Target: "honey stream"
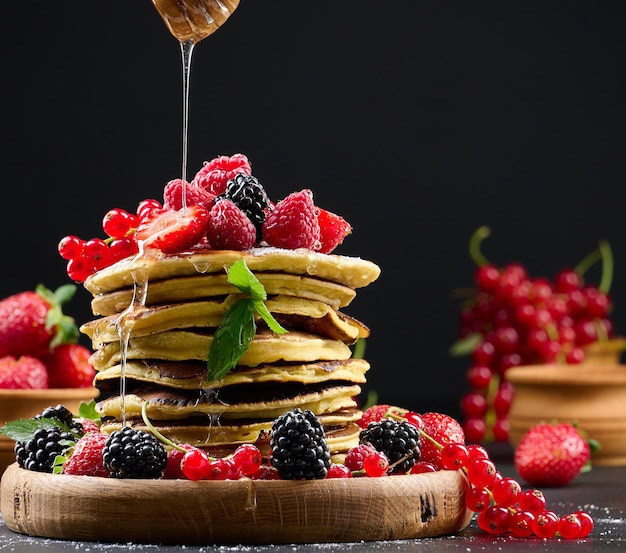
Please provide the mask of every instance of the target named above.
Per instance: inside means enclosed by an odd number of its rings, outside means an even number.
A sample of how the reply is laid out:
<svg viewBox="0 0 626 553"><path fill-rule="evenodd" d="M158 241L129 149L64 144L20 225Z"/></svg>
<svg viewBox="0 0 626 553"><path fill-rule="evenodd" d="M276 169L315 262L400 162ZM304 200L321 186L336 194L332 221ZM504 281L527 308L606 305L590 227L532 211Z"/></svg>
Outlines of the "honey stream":
<svg viewBox="0 0 626 553"><path fill-rule="evenodd" d="M215 32L223 24L239 5L239 0L151 0L171 33L179 42L182 66L182 157L181 178L184 184L187 178L190 78L192 54L196 44ZM145 306L148 289L148 278L135 262L146 255L143 244L139 242L139 251L130 263L130 269L133 279L133 296L128 308L123 311L115 321L115 326L119 336L121 360L120 393L120 407L122 427L126 425L125 403L127 354L132 332L132 323L129 315L139 306ZM183 210L187 210L185 185L182 189Z"/></svg>

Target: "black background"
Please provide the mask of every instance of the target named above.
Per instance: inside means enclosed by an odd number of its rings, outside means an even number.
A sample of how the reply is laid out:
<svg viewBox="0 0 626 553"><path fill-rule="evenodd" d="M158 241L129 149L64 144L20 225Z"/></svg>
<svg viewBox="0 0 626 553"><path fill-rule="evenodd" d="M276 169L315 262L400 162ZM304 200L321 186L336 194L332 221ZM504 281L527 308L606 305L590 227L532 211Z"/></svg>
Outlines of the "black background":
<svg viewBox="0 0 626 553"><path fill-rule="evenodd" d="M244 0L225 26L196 46L192 59L189 174L216 155L243 152L251 159L254 173L275 201L301 188L312 188L317 204L345 216L355 231L336 252L368 258L382 266L382 275L345 310L372 328L365 355L372 365L367 389L377 391L379 400L423 411L434 409L456 414L468 360L449 357L448 349L457 336L459 304L453 291L470 286L474 267L466 249L470 235L482 224L493 229L482 250L497 265L520 260L534 276L551 277L562 267L575 265L605 238L616 256L612 294L617 331L626 332L626 247L624 229L626 118L624 80L626 5L623 1L502 1ZM39 281L52 288L69 281L55 248L63 235L102 236L101 218L111 206L133 210L141 199L160 196L166 181L181 176L181 64L179 47L148 0L105 2L62 1L3 4L2 236L3 240L2 296L33 288ZM81 323L90 317L89 295L81 288L66 310Z"/></svg>

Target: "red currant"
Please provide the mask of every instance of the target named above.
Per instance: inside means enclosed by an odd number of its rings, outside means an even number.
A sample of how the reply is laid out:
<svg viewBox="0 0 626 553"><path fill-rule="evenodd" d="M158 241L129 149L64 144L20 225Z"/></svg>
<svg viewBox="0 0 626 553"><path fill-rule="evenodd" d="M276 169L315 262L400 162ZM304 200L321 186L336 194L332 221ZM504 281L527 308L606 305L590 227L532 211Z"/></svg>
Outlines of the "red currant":
<svg viewBox="0 0 626 553"><path fill-rule="evenodd" d="M385 475L389 468L389 461L385 454L381 452L375 451L375 452L365 457L363 461L363 468L368 477L380 477Z"/></svg>
<svg viewBox="0 0 626 553"><path fill-rule="evenodd" d="M210 460L208 455L205 451L198 448L192 448L185 453L180 463L182 472L185 477L190 480L204 480L208 475L210 467Z"/></svg>
<svg viewBox="0 0 626 553"><path fill-rule="evenodd" d="M261 452L257 446L253 444L242 444L232 453L231 458L235 468L241 475L251 477L258 472L262 464L262 456Z"/></svg>
<svg viewBox="0 0 626 553"><path fill-rule="evenodd" d="M544 538L551 538L557 533L559 522L559 518L557 514L550 510L546 510L537 514L532 524L533 528L533 532L537 537Z"/></svg>
<svg viewBox="0 0 626 553"><path fill-rule="evenodd" d="M488 507L484 510L479 512L477 519L478 526L485 532L493 534L502 534L508 531L510 526L511 514L507 508L494 505Z"/></svg>
<svg viewBox="0 0 626 553"><path fill-rule="evenodd" d="M510 521L510 531L515 537L522 538L527 538L533 534L533 524L535 520L535 516L532 512L519 509L512 513Z"/></svg>
<svg viewBox="0 0 626 553"><path fill-rule="evenodd" d="M581 533L582 529L581 521L576 514L568 514L560 518L558 522L558 531L561 537L568 539L574 539L579 537Z"/></svg>
<svg viewBox="0 0 626 553"><path fill-rule="evenodd" d="M466 446L461 443L452 443L444 444L441 450L441 465L443 469L454 470L462 468L467 462L469 458L469 452Z"/></svg>

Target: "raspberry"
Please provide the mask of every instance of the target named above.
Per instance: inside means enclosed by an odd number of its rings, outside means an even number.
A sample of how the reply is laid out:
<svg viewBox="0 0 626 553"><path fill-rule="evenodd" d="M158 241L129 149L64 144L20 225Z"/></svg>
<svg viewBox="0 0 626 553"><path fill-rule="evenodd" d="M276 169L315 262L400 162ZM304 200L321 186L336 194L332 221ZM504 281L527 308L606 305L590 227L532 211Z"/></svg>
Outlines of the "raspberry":
<svg viewBox="0 0 626 553"><path fill-rule="evenodd" d="M165 449L155 436L147 432L124 426L121 430L114 431L107 439L103 452L103 464L113 477L122 478L160 478L164 471L167 460L167 453Z"/></svg>
<svg viewBox="0 0 626 553"><path fill-rule="evenodd" d="M8 355L0 359L0 389L43 389L48 388L49 381L46 367L42 361L30 355L23 355L18 358L12 355Z"/></svg>
<svg viewBox="0 0 626 553"><path fill-rule="evenodd" d="M318 222L320 229L320 246L319 251L322 253L331 253L335 248L341 244L346 236L351 233L352 229L351 225L344 219L340 216L323 209L319 209Z"/></svg>
<svg viewBox="0 0 626 553"><path fill-rule="evenodd" d="M405 409L386 404L378 404L370 407L365 410L361 418L356 423L363 429L367 428L370 422L377 422L384 418L389 418L395 415L403 417L407 410Z"/></svg>
<svg viewBox="0 0 626 553"><path fill-rule="evenodd" d="M70 456L64 464L63 470L64 474L75 475L109 477L109 471L104 467L103 458L103 451L108 435L97 432L89 432L78 440Z"/></svg>
<svg viewBox="0 0 626 553"><path fill-rule="evenodd" d="M255 177L242 174L240 174L228 182L225 192L220 197L231 200L239 209L243 211L254 225L257 232L257 236L261 236L263 223L265 220L265 211L270 205L269 199L263 187Z"/></svg>
<svg viewBox="0 0 626 553"><path fill-rule="evenodd" d="M215 249L228 249L242 251L251 248L256 242L256 230L253 224L243 211L236 206L231 200L225 199L219 199L211 209L209 213L206 235L211 247Z"/></svg>
<svg viewBox="0 0 626 553"><path fill-rule="evenodd" d="M263 238L268 245L289 249L306 248L314 250L318 249L320 245L320 229L317 216L318 208L314 205L312 192L306 189L299 192L292 193L282 200L278 202L273 210L269 212L263 225Z"/></svg>
<svg viewBox="0 0 626 553"><path fill-rule="evenodd" d="M371 444L360 444L351 448L350 448L344 460L344 463L351 471L356 472L364 470L364 459L377 451Z"/></svg>
<svg viewBox="0 0 626 553"><path fill-rule="evenodd" d="M331 465L330 454L323 427L319 419L310 411L297 408L283 414L274 421L270 441L270 462L276 469L283 480L308 480L325 478Z"/></svg>
<svg viewBox="0 0 626 553"><path fill-rule="evenodd" d="M396 421L388 419L382 419L381 421L369 424L367 428L361 431L359 439L360 443L369 443L378 451L385 454L389 461L389 472L398 473L407 473L420 458L420 434L416 427L407 421Z"/></svg>
<svg viewBox="0 0 626 553"><path fill-rule="evenodd" d="M219 195L225 192L228 181L234 178L241 173L245 175L251 175L251 166L247 157L242 154L235 154L232 156L219 156L206 163L197 173L193 179L192 184L203 188L212 194Z"/></svg>
<svg viewBox="0 0 626 553"><path fill-rule="evenodd" d="M201 186L185 183L185 206L202 205L208 212L214 204L216 196ZM163 207L168 209L179 210L183 208L183 183L182 179L175 179L168 182L164 189L163 197L164 197Z"/></svg>

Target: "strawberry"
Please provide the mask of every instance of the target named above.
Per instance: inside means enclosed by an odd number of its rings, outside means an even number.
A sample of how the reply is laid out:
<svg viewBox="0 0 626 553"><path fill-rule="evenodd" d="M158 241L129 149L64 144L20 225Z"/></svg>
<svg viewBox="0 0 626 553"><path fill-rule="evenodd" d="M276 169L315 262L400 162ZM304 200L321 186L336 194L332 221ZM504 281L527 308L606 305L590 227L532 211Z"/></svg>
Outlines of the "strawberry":
<svg viewBox="0 0 626 553"><path fill-rule="evenodd" d="M568 423L541 423L530 428L522 437L515 450L514 457L514 464L519 475L530 485L540 487L557 487L566 485L579 475L583 469L589 468L591 451L589 443L576 426Z"/></svg>
<svg viewBox="0 0 626 553"><path fill-rule="evenodd" d="M213 206L210 211L206 234L211 247L215 249L229 249L241 251L251 248L256 242L256 229L249 217L230 200L226 199L219 199Z"/></svg>
<svg viewBox="0 0 626 553"><path fill-rule="evenodd" d="M423 423L423 431L431 438L441 445L449 443L465 443L465 436L461 425L457 420L450 416L445 414L434 412L428 412L421 415ZM441 455L440 449L427 438L422 438L421 443L421 456L420 460L431 464L438 470L442 470Z"/></svg>
<svg viewBox="0 0 626 553"><path fill-rule="evenodd" d="M109 477L109 471L104 467L103 458L103 451L108 435L98 432L88 432L77 441L69 457L64 463L63 470L63 474L74 475Z"/></svg>
<svg viewBox="0 0 626 553"><path fill-rule="evenodd" d="M368 427L369 423L373 422L377 422L384 418L401 417L408 411L402 408L386 404L378 404L370 407L365 410L361 418L357 421L356 421L359 426L364 429Z"/></svg>
<svg viewBox="0 0 626 553"><path fill-rule="evenodd" d="M316 250L320 245L320 229L318 221L318 208L314 205L312 191L305 189L299 192L295 192L278 202L273 210L268 213L262 228L263 232L263 238L268 245L289 249L306 248Z"/></svg>
<svg viewBox="0 0 626 553"><path fill-rule="evenodd" d="M184 209L178 210L164 209L140 224L135 233L136 240L143 242L145 246L157 248L167 254L177 253L191 248L201 240L205 233L208 220L208 211L202 205L194 205Z"/></svg>
<svg viewBox="0 0 626 553"><path fill-rule="evenodd" d="M216 196L203 187L186 183L184 187L185 193L185 204L183 204L183 183L182 179L175 179L168 182L164 189L163 197L164 197L163 207L169 209L180 210L184 206L201 205L209 211L215 202Z"/></svg>
<svg viewBox="0 0 626 553"><path fill-rule="evenodd" d="M0 389L43 389L48 388L48 375L46 367L41 360L32 356L25 355L18 358L11 356L5 356L0 359Z"/></svg>
<svg viewBox="0 0 626 553"><path fill-rule="evenodd" d="M326 210L319 208L318 221L320 229L320 246L319 251L322 253L329 253L342 243L345 237L351 233L352 229L351 225L344 219L340 216Z"/></svg>
<svg viewBox="0 0 626 553"><path fill-rule="evenodd" d="M59 287L54 293L41 284L36 287L35 291L26 291L18 293L0 300L0 357L11 355L18 357L22 355L40 356L44 354L53 346L60 343L77 341L79 333L73 318L63 314L62 306L71 299L76 290L76 285L66 285Z"/></svg>
<svg viewBox="0 0 626 553"><path fill-rule="evenodd" d="M234 178L237 174L241 173L251 176L251 166L247 157L243 154L238 153L231 156L219 156L206 163L196 174L192 182L192 184L200 187L217 196L225 192L228 181Z"/></svg>
<svg viewBox="0 0 626 553"><path fill-rule="evenodd" d="M56 347L42 359L46 365L48 371L49 383L49 388L75 388L88 387L92 386L93 381L95 374L95 370L89 361L92 351L80 344L63 344Z"/></svg>

